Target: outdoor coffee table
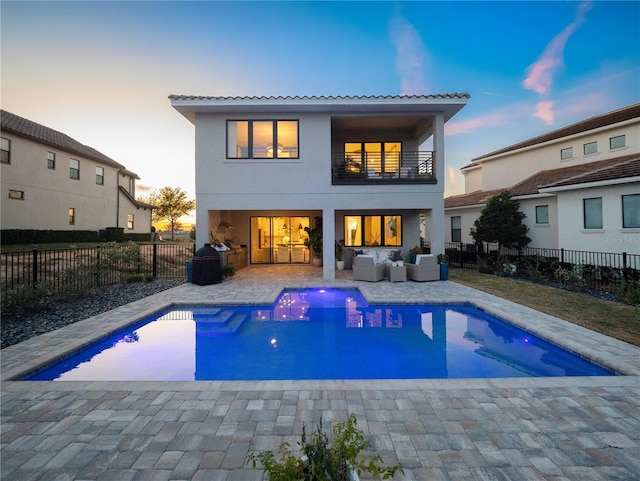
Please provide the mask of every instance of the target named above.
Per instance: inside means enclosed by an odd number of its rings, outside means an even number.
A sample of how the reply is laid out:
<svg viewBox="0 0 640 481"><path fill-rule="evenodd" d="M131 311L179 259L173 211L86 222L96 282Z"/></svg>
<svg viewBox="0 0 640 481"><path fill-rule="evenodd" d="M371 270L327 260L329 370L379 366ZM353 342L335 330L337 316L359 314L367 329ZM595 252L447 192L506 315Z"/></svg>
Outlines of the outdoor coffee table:
<svg viewBox="0 0 640 481"><path fill-rule="evenodd" d="M407 277L406 276L406 266L402 265L403 266L389 266L389 282L406 282Z"/></svg>

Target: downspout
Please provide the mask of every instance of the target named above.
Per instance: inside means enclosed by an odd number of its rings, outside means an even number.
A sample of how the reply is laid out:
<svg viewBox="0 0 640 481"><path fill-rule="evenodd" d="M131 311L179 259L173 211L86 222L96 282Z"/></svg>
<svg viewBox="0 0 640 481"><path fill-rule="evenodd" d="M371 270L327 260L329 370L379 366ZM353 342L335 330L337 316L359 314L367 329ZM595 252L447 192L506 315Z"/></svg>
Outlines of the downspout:
<svg viewBox="0 0 640 481"><path fill-rule="evenodd" d="M116 173L117 179L116 186L117 190L116 195L117 193L116 202L116 227L119 227L119 213L120 195L119 190L120 186L119 183L119 179L120 173L122 169L118 169Z"/></svg>

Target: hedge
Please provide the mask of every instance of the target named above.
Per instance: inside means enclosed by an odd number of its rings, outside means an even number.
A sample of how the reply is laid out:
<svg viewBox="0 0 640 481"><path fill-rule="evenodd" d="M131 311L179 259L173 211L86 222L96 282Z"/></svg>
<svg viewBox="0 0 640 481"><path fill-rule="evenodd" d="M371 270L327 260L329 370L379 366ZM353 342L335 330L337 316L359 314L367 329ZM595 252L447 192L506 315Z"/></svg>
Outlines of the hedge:
<svg viewBox="0 0 640 481"><path fill-rule="evenodd" d="M15 229L0 230L1 245L29 244L62 243L71 243L94 242L98 242L98 231L73 230L71 231L57 230L43 230L27 229L23 230Z"/></svg>

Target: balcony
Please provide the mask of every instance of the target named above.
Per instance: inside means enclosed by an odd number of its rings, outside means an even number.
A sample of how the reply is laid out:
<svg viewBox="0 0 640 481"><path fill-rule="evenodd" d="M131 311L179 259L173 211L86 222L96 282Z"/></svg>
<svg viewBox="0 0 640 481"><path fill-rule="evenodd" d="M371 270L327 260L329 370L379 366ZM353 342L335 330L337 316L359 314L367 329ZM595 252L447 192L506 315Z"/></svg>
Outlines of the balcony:
<svg viewBox="0 0 640 481"><path fill-rule="evenodd" d="M437 183L434 173L433 157L434 151L401 151L392 154L379 152L356 153L348 152L332 152L332 185L407 184L433 184Z"/></svg>

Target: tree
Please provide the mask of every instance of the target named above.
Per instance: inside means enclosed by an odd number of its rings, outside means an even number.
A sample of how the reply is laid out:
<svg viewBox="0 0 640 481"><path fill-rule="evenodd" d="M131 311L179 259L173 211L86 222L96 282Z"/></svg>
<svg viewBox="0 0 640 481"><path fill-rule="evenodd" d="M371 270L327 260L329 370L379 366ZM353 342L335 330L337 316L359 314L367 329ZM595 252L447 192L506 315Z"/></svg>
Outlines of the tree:
<svg viewBox="0 0 640 481"><path fill-rule="evenodd" d="M501 246L521 248L526 246L531 240L527 235L528 227L522 222L526 215L518 209L520 206L518 200L513 200L510 192L506 190L488 200L486 207L482 211L480 217L476 220L470 233L476 243L491 242L499 243L498 256Z"/></svg>
<svg viewBox="0 0 640 481"><path fill-rule="evenodd" d="M195 201L186 199L188 194L178 187L174 188L170 187L162 187L159 191L155 191L148 196L150 197L144 201L157 207L153 210L152 219L155 222L165 220L169 221L171 228L171 240L174 240L174 232L180 225L177 219L195 209Z"/></svg>

